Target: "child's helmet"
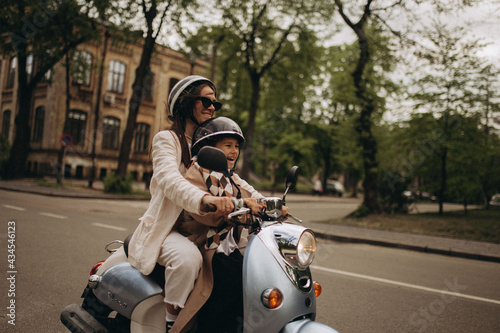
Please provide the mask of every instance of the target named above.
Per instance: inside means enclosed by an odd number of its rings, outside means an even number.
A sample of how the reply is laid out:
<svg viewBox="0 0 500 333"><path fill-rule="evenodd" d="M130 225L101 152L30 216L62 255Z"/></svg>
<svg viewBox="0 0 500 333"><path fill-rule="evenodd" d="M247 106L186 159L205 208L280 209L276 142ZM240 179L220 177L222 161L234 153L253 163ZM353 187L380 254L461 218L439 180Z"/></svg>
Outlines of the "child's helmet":
<svg viewBox="0 0 500 333"><path fill-rule="evenodd" d="M196 156L201 148L208 145L214 145L216 141L224 137L233 137L238 139L240 151L245 141L245 139L241 129L237 123L231 119L226 117L216 117L205 121L196 129L193 135L191 151L192 157Z"/></svg>
<svg viewBox="0 0 500 333"><path fill-rule="evenodd" d="M184 92L188 93L195 87L206 82L214 88L216 86L208 79L202 76L198 75L191 75L184 78L177 82L170 92L167 103L168 105L168 110L170 111L171 117L175 117L181 110L180 104L180 98ZM183 117L188 118L192 117L192 110L186 110L187 114L182 114Z"/></svg>

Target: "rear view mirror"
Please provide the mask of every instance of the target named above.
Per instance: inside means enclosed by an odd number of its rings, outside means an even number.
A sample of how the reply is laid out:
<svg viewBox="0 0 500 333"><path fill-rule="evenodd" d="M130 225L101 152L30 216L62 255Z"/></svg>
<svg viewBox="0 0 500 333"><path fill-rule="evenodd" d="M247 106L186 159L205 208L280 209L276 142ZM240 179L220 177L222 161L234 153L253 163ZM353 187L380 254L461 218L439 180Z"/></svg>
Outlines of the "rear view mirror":
<svg viewBox="0 0 500 333"><path fill-rule="evenodd" d="M298 166L293 166L290 170L287 176L286 181L286 187L285 192L282 199L283 203L284 205L286 196L290 190L294 190L298 179Z"/></svg>
<svg viewBox="0 0 500 333"><path fill-rule="evenodd" d="M200 166L206 169L222 173L227 177L229 176L227 161L227 158L223 151L217 148L209 146L204 146L206 147L201 148L197 155L197 161Z"/></svg>

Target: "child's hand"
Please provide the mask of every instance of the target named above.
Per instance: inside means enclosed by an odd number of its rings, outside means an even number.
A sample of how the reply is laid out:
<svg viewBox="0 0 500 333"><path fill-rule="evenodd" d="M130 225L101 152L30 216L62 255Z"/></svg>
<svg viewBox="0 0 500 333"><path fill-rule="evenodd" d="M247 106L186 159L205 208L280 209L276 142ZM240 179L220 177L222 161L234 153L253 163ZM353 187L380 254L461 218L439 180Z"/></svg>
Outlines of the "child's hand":
<svg viewBox="0 0 500 333"><path fill-rule="evenodd" d="M247 207L251 209L253 215L254 214L258 214L261 209L265 207L261 204L259 204L255 198L245 198L243 200L246 206Z"/></svg>
<svg viewBox="0 0 500 333"><path fill-rule="evenodd" d="M287 206L283 206L282 208L282 212L281 216L286 217L289 213L289 208Z"/></svg>

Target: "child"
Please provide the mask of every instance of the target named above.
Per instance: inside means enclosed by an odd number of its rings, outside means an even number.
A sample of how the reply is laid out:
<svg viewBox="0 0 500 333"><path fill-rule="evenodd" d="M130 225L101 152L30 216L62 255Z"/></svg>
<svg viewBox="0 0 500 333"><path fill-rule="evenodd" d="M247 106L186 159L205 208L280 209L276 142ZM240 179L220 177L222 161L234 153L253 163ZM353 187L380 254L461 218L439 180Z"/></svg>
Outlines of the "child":
<svg viewBox="0 0 500 333"><path fill-rule="evenodd" d="M247 240L243 233L243 227L233 227L225 216L213 213L202 215L192 214L184 211L179 217L173 229L186 237L199 247L203 257L203 265L195 285L184 307L177 318L170 332L185 332L192 326L195 316L203 305L203 309L199 315L199 329L205 333L214 332L235 332L242 321L243 310L242 289L242 249L246 246ZM217 117L206 121L200 125L193 135L193 144L191 148L193 160L186 174L186 179L193 184L215 196L224 196L242 200L247 207L251 208L253 213L257 213L263 207L255 200L264 197L233 172L245 139L240 128L233 120L223 117ZM226 178L223 174L200 167L196 161L196 156L201 148L208 145L221 149L226 155L230 176Z"/></svg>

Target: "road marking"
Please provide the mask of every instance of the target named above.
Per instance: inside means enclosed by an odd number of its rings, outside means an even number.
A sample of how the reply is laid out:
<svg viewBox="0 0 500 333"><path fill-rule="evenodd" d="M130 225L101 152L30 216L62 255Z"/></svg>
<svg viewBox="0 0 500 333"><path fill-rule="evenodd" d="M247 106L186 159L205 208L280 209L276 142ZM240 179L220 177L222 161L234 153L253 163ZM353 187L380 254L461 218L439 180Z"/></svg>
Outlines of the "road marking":
<svg viewBox="0 0 500 333"><path fill-rule="evenodd" d="M105 224L97 223L92 223L92 225L99 227L106 228L114 230L123 231L127 231L128 229L116 226L109 225Z"/></svg>
<svg viewBox="0 0 500 333"><path fill-rule="evenodd" d="M25 208L11 205L6 204L2 206L9 209L11 209L21 211L26 211L26 209Z"/></svg>
<svg viewBox="0 0 500 333"><path fill-rule="evenodd" d="M67 219L68 217L61 215L49 213L44 212L40 212L39 214L44 216L51 217L59 219Z"/></svg>
<svg viewBox="0 0 500 333"><path fill-rule="evenodd" d="M464 298L479 301L491 303L500 305L500 301L481 297L443 290L425 287L417 285L400 282L381 278L374 277L366 275L354 273L338 270L317 266L310 266L311 268L327 272L353 277L374 281L389 284L400 286L408 288L420 290L435 293L442 294Z"/></svg>

